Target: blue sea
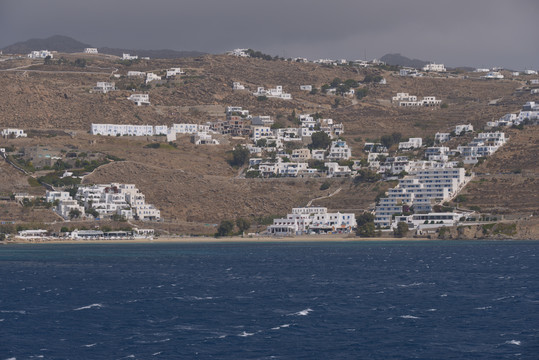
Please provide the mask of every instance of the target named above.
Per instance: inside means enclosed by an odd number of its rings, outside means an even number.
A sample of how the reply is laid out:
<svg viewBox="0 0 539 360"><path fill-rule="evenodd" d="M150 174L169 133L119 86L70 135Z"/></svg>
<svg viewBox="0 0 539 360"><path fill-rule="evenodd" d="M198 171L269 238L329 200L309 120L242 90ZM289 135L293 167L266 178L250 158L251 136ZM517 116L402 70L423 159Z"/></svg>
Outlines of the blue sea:
<svg viewBox="0 0 539 360"><path fill-rule="evenodd" d="M0 246L0 359L382 359L539 359L539 241L430 241L416 242L177 244L84 244L10 245Z"/></svg>

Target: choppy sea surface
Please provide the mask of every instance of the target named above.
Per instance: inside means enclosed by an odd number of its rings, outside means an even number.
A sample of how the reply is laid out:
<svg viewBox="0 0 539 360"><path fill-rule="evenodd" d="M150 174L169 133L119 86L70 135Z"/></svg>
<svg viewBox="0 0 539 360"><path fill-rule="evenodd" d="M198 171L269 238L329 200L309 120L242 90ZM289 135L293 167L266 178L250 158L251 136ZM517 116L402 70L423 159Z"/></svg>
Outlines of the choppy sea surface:
<svg viewBox="0 0 539 360"><path fill-rule="evenodd" d="M88 244L12 245L0 246L0 359L275 359L539 359L539 241L460 241L399 242L248 244Z"/></svg>

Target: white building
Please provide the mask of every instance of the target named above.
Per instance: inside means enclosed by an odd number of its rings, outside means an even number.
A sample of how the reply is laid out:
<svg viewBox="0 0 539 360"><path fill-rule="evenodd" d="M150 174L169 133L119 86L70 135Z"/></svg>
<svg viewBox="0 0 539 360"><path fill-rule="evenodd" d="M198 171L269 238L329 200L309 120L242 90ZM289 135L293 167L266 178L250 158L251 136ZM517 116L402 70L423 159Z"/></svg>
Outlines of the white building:
<svg viewBox="0 0 539 360"><path fill-rule="evenodd" d="M276 88L268 89L267 90L263 87L258 87L256 92L253 93L254 96L265 96L269 98L278 98L287 100L292 99L291 94L287 93L284 93L283 90L282 86L276 86Z"/></svg>
<svg viewBox="0 0 539 360"><path fill-rule="evenodd" d="M264 126L253 126L251 130L252 130L252 134L251 135L252 139L255 143L259 140L263 138L273 137L274 136L273 132L270 127Z"/></svg>
<svg viewBox="0 0 539 360"><path fill-rule="evenodd" d="M476 68L474 72L485 72L485 73L490 71L490 69L488 68Z"/></svg>
<svg viewBox="0 0 539 360"><path fill-rule="evenodd" d="M233 82L233 90L245 90L245 86L243 85L239 82Z"/></svg>
<svg viewBox="0 0 539 360"><path fill-rule="evenodd" d="M474 130L473 126L470 124L466 125L456 125L454 131L457 136L461 135L462 133L473 132Z"/></svg>
<svg viewBox="0 0 539 360"><path fill-rule="evenodd" d="M272 127L270 126L274 124L274 120L269 115L267 116L262 116L258 115L260 116L256 116L251 119L251 124L254 125L267 126Z"/></svg>
<svg viewBox="0 0 539 360"><path fill-rule="evenodd" d="M450 133L443 133L437 132L435 135L435 142L439 143L443 143L449 141L450 139Z"/></svg>
<svg viewBox="0 0 539 360"><path fill-rule="evenodd" d="M197 132L191 136L191 142L196 145L219 145L219 141L218 140L213 138L211 134L209 134L206 132Z"/></svg>
<svg viewBox="0 0 539 360"><path fill-rule="evenodd" d="M180 76L186 73L182 71L181 68L177 67L179 68L175 68L167 69L166 72L166 77L167 79L173 77Z"/></svg>
<svg viewBox="0 0 539 360"><path fill-rule="evenodd" d="M300 90L305 91L312 91L313 87L312 89L312 85L300 85Z"/></svg>
<svg viewBox="0 0 539 360"><path fill-rule="evenodd" d="M422 146L422 138L409 138L408 141L404 142L400 142L398 148L400 150L407 150L419 148Z"/></svg>
<svg viewBox="0 0 539 360"><path fill-rule="evenodd" d="M145 105L150 105L149 94L133 94L129 96L128 99L129 100L133 102L138 106Z"/></svg>
<svg viewBox="0 0 539 360"><path fill-rule="evenodd" d="M153 73L147 73L145 83L147 84L151 82L152 81L161 80L161 76L159 76Z"/></svg>
<svg viewBox="0 0 539 360"><path fill-rule="evenodd" d="M526 75L536 75L539 73L535 70L533 70L527 69L522 72Z"/></svg>
<svg viewBox="0 0 539 360"><path fill-rule="evenodd" d="M132 55L125 53L123 53L122 58L122 60L134 60L138 59L138 56L136 55Z"/></svg>
<svg viewBox="0 0 539 360"><path fill-rule="evenodd" d="M227 55L231 55L239 57L249 57L251 56L247 53L248 51L248 49L235 49L231 51L229 51L228 50Z"/></svg>
<svg viewBox="0 0 539 360"><path fill-rule="evenodd" d="M200 132L204 132L209 133L210 129L209 125L193 124L183 123L179 123L181 124L172 124L174 125L170 128L176 133L183 134L195 134Z"/></svg>
<svg viewBox="0 0 539 360"><path fill-rule="evenodd" d="M150 125L134 125L112 124L91 124L91 135L116 136L144 136L163 135L167 134L167 126L156 126L157 129Z"/></svg>
<svg viewBox="0 0 539 360"><path fill-rule="evenodd" d="M21 129L12 128L8 128L3 130L2 130L1 134L4 138L11 137L19 138L20 137L27 137L27 134Z"/></svg>
<svg viewBox="0 0 539 360"><path fill-rule="evenodd" d="M85 48L84 51L84 53L89 54L98 54L98 49L96 48Z"/></svg>
<svg viewBox="0 0 539 360"><path fill-rule="evenodd" d="M504 75L499 72L495 71L492 71L483 76L480 77L483 79L503 79L504 77Z"/></svg>
<svg viewBox="0 0 539 360"><path fill-rule="evenodd" d="M99 92L105 94L111 91L112 91L116 90L114 82L97 82L97 83L93 90L96 92Z"/></svg>
<svg viewBox="0 0 539 360"><path fill-rule="evenodd" d="M269 226L267 230L269 234L280 236L287 236L298 235L304 233L318 233L341 232L350 232L357 226L355 214L351 213L328 213L326 207L307 207L303 208L296 208L292 209L292 213L288 214L286 218L282 219L274 219L273 225Z"/></svg>
<svg viewBox="0 0 539 360"><path fill-rule="evenodd" d="M59 201L63 200L67 200L71 199L69 192L57 191L46 191L46 195L45 200L48 202L53 202L57 200Z"/></svg>
<svg viewBox="0 0 539 360"><path fill-rule="evenodd" d="M336 162L326 162L325 165L328 168L327 173L328 177L343 177L352 175L352 170L347 166L341 166Z"/></svg>
<svg viewBox="0 0 539 360"><path fill-rule="evenodd" d="M444 64L438 64L433 63L425 65L422 69L423 71L440 72L445 72L446 70Z"/></svg>
<svg viewBox="0 0 539 360"><path fill-rule="evenodd" d="M146 73L145 72L137 71L128 71L127 76L130 77L145 77L146 75Z"/></svg>
<svg viewBox="0 0 539 360"><path fill-rule="evenodd" d="M33 59L44 59L48 57L53 58L53 53L47 50L41 50L37 51L33 51L27 55L28 58Z"/></svg>
<svg viewBox="0 0 539 360"><path fill-rule="evenodd" d="M326 157L326 159L331 160L337 161L342 160L347 160L351 158L351 150L348 146L346 142L342 140L338 140L336 141L332 141L329 151L329 153Z"/></svg>

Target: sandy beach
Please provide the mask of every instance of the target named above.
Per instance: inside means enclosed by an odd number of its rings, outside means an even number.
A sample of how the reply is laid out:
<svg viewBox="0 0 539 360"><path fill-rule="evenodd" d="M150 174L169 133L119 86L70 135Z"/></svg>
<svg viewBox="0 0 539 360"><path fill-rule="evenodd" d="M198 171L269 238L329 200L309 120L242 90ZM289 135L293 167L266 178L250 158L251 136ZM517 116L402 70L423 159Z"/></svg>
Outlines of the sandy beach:
<svg viewBox="0 0 539 360"><path fill-rule="evenodd" d="M396 238L390 237L368 238L362 238L351 235L319 235L315 236L276 237L238 237L240 236L215 238L216 237L161 237L150 239L102 240L44 239L23 239L19 238L10 240L7 244L139 244L162 243L202 244L207 243L209 244L214 243L224 244L229 243L233 244L242 243L280 243L313 242L354 242L377 241L420 241L431 240L426 238Z"/></svg>

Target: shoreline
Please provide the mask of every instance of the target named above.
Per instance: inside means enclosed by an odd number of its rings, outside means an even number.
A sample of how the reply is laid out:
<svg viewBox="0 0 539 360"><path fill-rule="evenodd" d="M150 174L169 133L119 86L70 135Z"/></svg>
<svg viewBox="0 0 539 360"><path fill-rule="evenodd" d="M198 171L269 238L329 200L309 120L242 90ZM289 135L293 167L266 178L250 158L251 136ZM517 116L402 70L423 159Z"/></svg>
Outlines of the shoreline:
<svg viewBox="0 0 539 360"><path fill-rule="evenodd" d="M141 239L131 239L121 240L117 239L111 240L91 240L55 239L51 240L45 239L18 239L2 243L6 245L13 244L150 244L154 243L159 244L231 244L248 243L252 244L257 243L301 243L334 242L338 243L349 242L368 242L385 241L390 242L413 241L443 241L466 240L476 241L483 240L500 240L498 239L436 239L405 237L401 238L385 237L363 238L349 235L341 236L330 235L328 236L306 236L284 237L238 237L240 236L218 238L205 236L195 237L162 237L151 239L147 238Z"/></svg>

